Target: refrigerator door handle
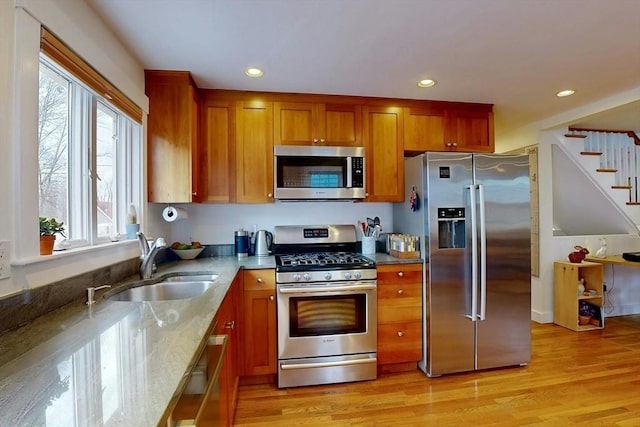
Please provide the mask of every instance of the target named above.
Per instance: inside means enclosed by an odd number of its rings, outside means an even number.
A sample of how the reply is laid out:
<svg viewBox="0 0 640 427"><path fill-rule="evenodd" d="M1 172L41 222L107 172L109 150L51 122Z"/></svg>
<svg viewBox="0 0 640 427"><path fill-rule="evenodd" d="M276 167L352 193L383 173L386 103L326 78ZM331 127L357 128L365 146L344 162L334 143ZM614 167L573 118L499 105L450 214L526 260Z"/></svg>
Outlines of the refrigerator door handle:
<svg viewBox="0 0 640 427"><path fill-rule="evenodd" d="M486 295L487 291L486 266L487 265L486 258L487 247L486 238L486 231L485 200L484 185L478 183L477 187L478 191L478 206L479 210L478 219L480 227L480 266L480 309L479 320L485 320L486 312Z"/></svg>
<svg viewBox="0 0 640 427"><path fill-rule="evenodd" d="M477 321L478 280L478 270L477 259L478 255L477 236L477 219L476 202L475 185L470 185L466 187L469 191L470 200L471 232L471 254L472 258L471 267L471 314L468 316L473 323Z"/></svg>

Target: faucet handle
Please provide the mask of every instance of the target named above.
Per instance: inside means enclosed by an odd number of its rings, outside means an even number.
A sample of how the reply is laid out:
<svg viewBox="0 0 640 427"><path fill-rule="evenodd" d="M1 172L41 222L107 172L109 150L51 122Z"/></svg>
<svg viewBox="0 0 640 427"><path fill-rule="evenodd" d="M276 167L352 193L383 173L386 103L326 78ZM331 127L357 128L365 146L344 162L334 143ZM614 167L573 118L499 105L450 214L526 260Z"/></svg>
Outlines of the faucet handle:
<svg viewBox="0 0 640 427"><path fill-rule="evenodd" d="M154 243L153 246L155 248L163 248L167 246L166 241L163 237L158 237Z"/></svg>

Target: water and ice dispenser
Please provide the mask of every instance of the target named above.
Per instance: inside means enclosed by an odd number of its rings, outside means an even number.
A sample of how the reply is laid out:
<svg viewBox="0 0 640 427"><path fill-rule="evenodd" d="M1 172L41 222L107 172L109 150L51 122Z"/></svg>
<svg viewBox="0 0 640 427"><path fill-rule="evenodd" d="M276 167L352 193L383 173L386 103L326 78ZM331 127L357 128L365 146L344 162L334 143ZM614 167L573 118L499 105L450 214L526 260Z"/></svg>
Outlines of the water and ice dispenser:
<svg viewBox="0 0 640 427"><path fill-rule="evenodd" d="M466 243L465 226L465 208L460 207L437 208L438 218L438 236L439 248L442 249L464 248Z"/></svg>

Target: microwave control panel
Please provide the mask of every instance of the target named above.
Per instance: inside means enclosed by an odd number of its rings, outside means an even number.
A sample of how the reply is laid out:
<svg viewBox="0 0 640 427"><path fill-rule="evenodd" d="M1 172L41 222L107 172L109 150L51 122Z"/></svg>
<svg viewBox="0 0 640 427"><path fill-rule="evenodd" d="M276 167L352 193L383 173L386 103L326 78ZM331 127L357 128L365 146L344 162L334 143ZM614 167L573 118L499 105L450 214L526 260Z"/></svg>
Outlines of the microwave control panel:
<svg viewBox="0 0 640 427"><path fill-rule="evenodd" d="M364 188L364 157L352 157L351 159L352 165L351 163L352 175L352 188Z"/></svg>

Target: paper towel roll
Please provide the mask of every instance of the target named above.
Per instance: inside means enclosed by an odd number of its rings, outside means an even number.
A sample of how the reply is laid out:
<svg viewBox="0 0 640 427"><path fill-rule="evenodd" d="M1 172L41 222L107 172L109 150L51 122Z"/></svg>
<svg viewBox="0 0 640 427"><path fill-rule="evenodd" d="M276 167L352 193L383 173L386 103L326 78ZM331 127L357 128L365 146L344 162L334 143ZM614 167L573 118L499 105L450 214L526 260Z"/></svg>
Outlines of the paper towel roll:
<svg viewBox="0 0 640 427"><path fill-rule="evenodd" d="M188 214L184 209L180 208L176 208L172 206L169 206L164 209L162 214L163 218L166 222L173 222L179 219L184 219L188 218Z"/></svg>

